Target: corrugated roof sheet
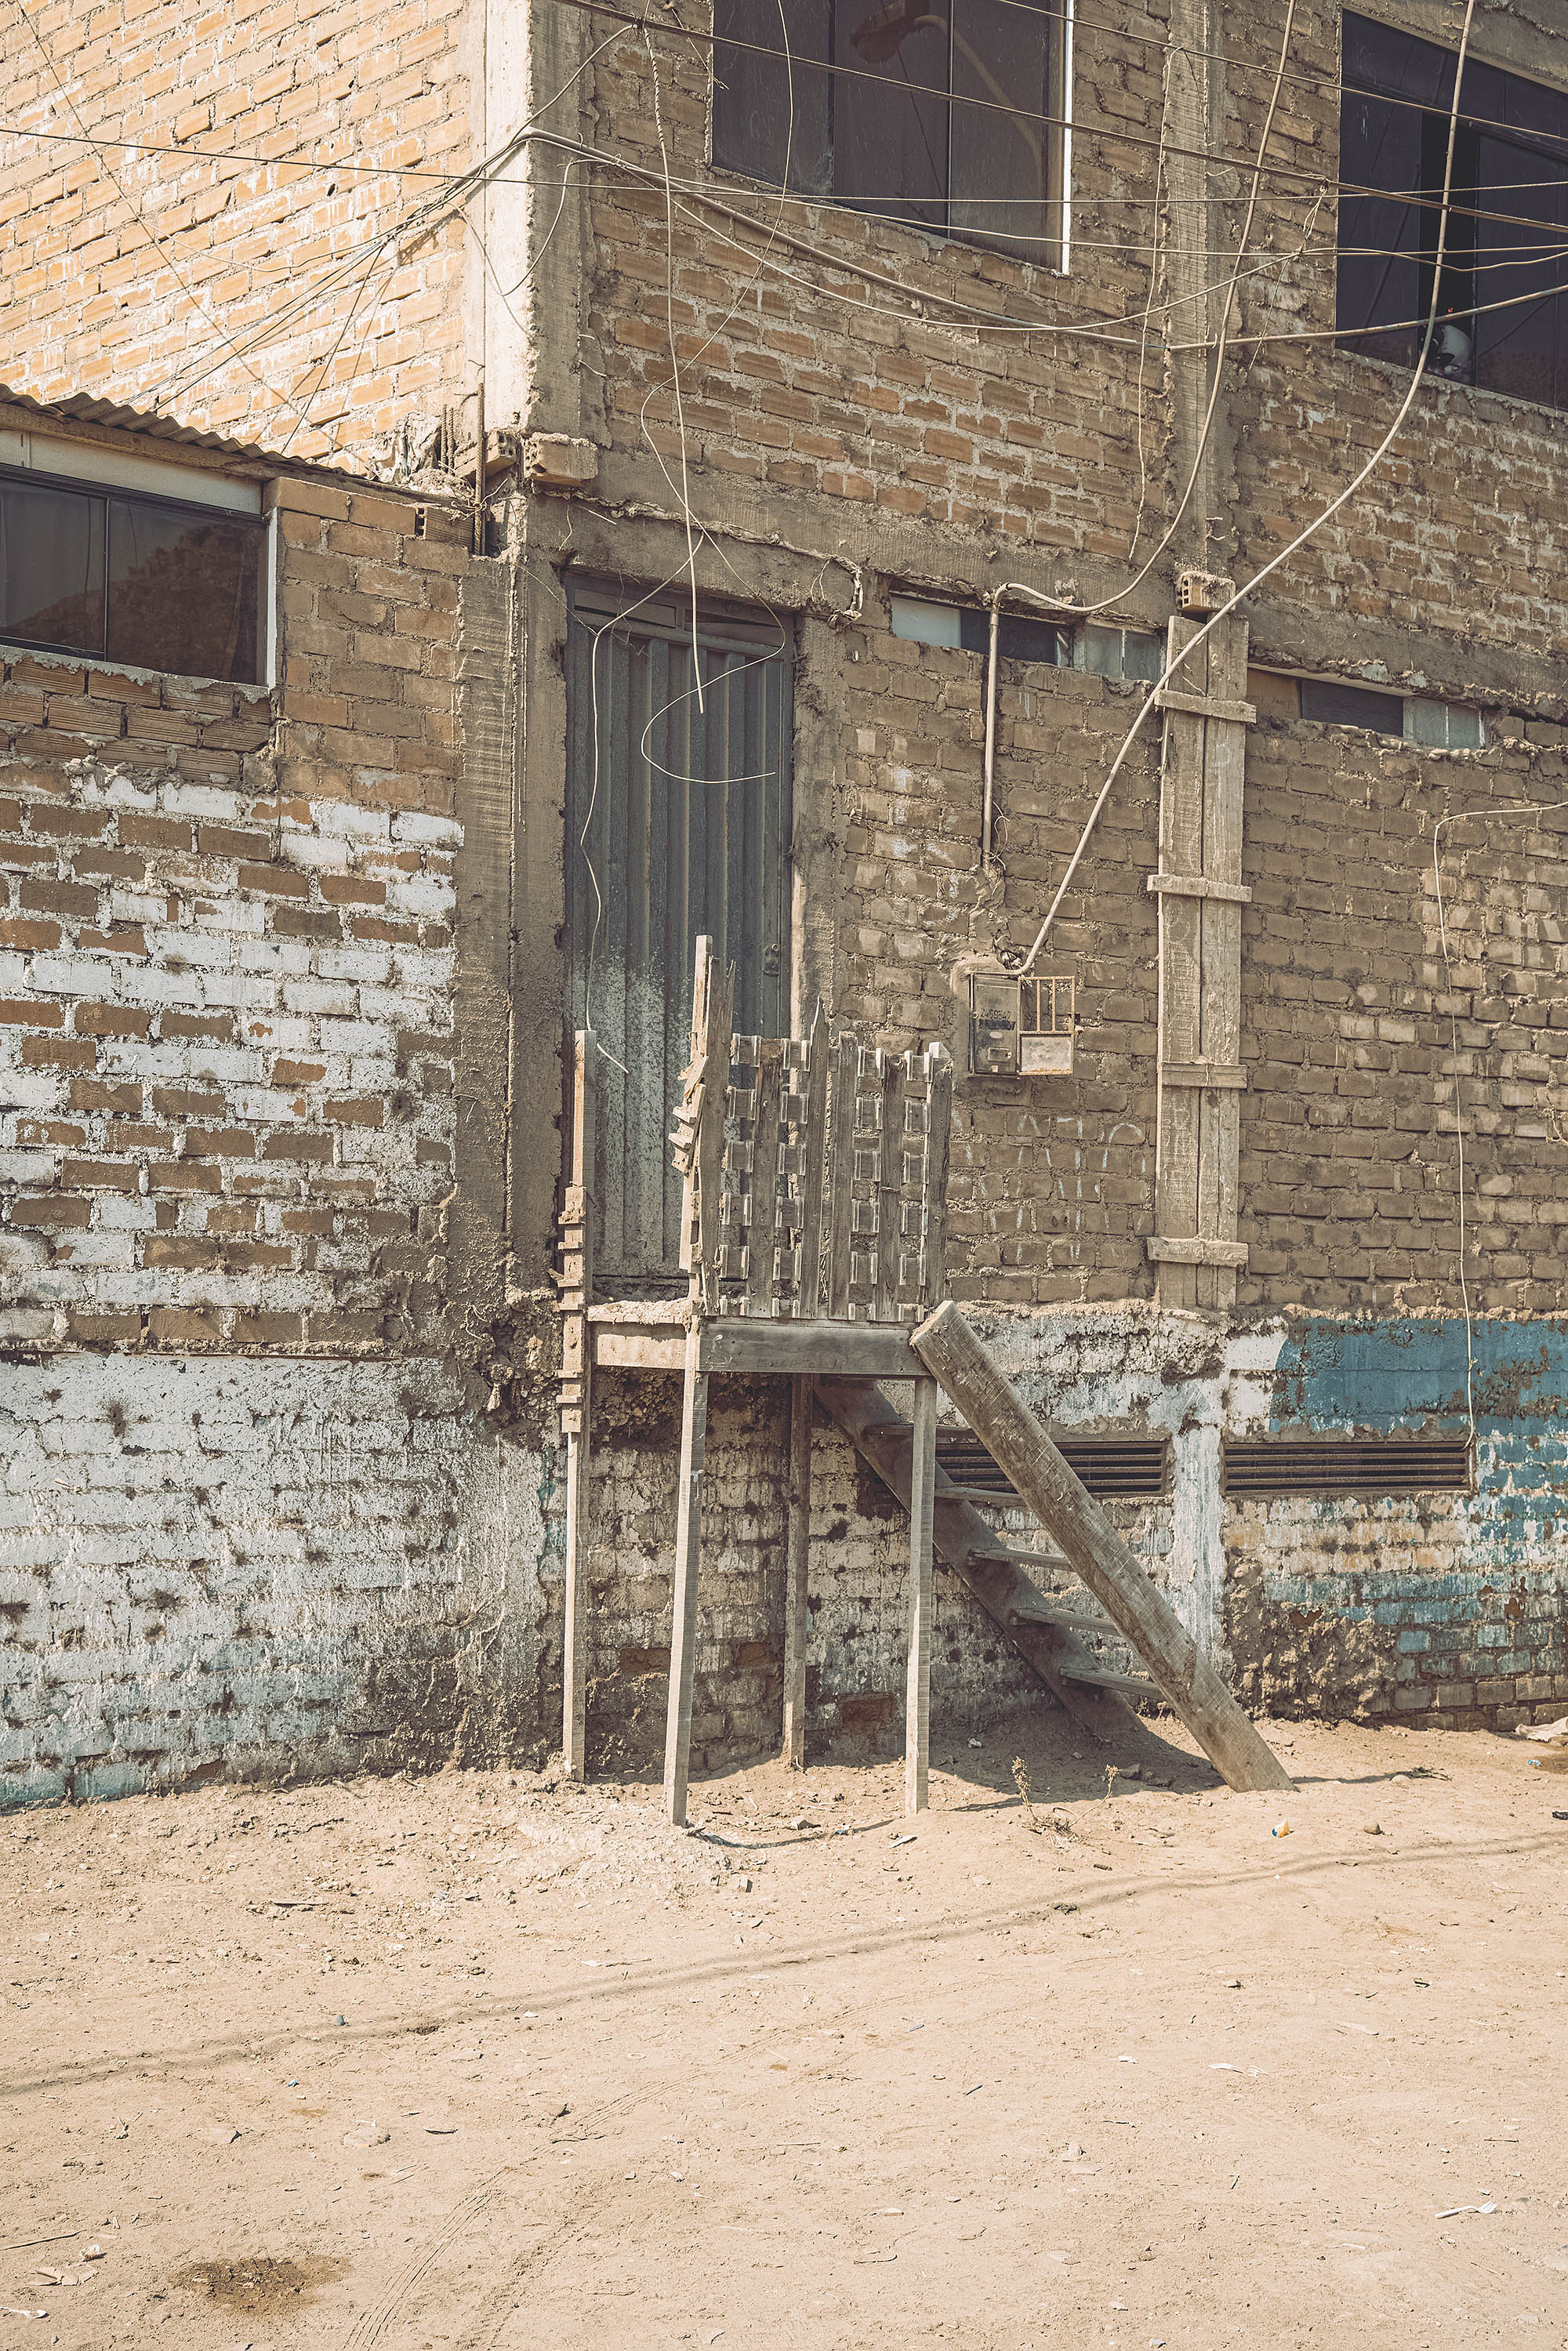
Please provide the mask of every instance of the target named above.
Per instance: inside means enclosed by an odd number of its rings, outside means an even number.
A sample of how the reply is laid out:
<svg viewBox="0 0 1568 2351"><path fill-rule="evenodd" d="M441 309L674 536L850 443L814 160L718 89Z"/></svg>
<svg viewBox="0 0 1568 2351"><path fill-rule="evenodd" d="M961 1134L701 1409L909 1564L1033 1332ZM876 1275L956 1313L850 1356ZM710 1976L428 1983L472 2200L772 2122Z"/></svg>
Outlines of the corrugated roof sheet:
<svg viewBox="0 0 1568 2351"><path fill-rule="evenodd" d="M105 427L266 466L273 473L329 475L363 488L368 476L312 460L296 457L179 423L165 414L79 393L46 402L0 383L0 404L20 408L44 419Z"/></svg>

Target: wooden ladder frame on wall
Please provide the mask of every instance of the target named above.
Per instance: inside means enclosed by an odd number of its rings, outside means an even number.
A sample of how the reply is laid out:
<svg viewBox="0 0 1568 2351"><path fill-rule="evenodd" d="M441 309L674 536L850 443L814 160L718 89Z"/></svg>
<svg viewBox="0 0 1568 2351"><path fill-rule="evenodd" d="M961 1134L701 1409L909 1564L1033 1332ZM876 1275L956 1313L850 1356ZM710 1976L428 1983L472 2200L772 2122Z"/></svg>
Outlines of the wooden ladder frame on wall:
<svg viewBox="0 0 1568 2351"><path fill-rule="evenodd" d="M787 1515L782 1757L795 1769L803 1766L812 1379L834 1375L913 1381L915 1449L909 1559L905 1809L925 1809L927 1786L936 1384L909 1347L909 1333L943 1298L953 1066L943 1046L899 1056L831 1035L821 1006L804 1040L732 1034L734 972L719 972L707 938L697 940L690 1058L671 1147L684 1182L682 1263L691 1278L680 1348L683 1393L664 1805L673 1823L685 1823L697 1630L708 1381L713 1373L789 1375L792 1382ZM562 1217L563 1426L567 1440L566 1635L562 1745L570 1774L583 1777L588 1463L594 1334L591 1262L594 1044L589 1032L577 1036L571 1168ZM669 1365L671 1332L648 1351L648 1367Z"/></svg>

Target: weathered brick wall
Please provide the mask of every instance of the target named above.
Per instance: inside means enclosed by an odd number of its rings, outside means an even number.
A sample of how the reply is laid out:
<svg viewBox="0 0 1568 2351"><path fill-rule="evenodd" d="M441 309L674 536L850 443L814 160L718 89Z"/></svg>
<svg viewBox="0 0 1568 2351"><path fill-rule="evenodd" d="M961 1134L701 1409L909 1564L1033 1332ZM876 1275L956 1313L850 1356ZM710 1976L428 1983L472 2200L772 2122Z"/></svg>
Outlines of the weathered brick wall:
<svg viewBox="0 0 1568 2351"><path fill-rule="evenodd" d="M1465 1254L1473 1307L1542 1314L1560 1306L1568 1275L1568 1010L1561 1000L1562 941L1568 920L1568 770L1555 741L1527 740L1525 721L1496 712L1494 747L1479 753L1432 752L1355 728L1260 723L1249 742L1244 871L1255 894L1243 916L1242 1054L1250 1082L1241 1100L1240 1234L1252 1253L1239 1292L1242 1305L1388 1311L1452 1308L1459 1292L1459 1142L1455 1121L1463 1116ZM1439 820L1446 962L1434 879L1433 834ZM1556 737L1562 730L1530 721L1530 735Z"/></svg>
<svg viewBox="0 0 1568 2351"><path fill-rule="evenodd" d="M424 1768L538 1750L540 1618L538 1468L480 1440L452 1369L426 1357L397 1364L185 1355L148 1359L74 1350L35 1364L7 1363L0 1401L0 1806L107 1795L211 1776L287 1777L360 1769Z"/></svg>
<svg viewBox="0 0 1568 2351"><path fill-rule="evenodd" d="M246 0L199 24L174 0L118 8L82 0L47 0L0 26L0 57L11 120L48 135L6 141L0 200L8 242L5 279L5 381L45 398L86 392L141 407L160 390L180 418L308 456L360 449L456 397L465 232L460 219L376 246L440 186L439 176L398 177L403 166L436 176L469 163L465 0L406 0L392 12L371 13L348 0L319 8L284 0ZM68 135L85 127L110 142L100 154Z"/></svg>
<svg viewBox="0 0 1568 2351"><path fill-rule="evenodd" d="M0 697L0 1053L5 1104L0 1174L5 1335L30 1343L347 1351L407 1347L436 1308L431 1264L452 1179L452 947L457 576L466 562L457 528L429 510L430 537L415 538L413 505L309 482L278 484L283 684L275 694L13 653Z"/></svg>

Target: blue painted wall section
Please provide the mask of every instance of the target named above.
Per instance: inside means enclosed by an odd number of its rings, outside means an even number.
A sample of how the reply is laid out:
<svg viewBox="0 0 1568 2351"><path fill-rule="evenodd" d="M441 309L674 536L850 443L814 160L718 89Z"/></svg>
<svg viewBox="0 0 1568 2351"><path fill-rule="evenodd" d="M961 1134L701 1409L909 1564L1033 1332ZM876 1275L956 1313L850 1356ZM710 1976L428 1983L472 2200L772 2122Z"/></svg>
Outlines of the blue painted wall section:
<svg viewBox="0 0 1568 2351"><path fill-rule="evenodd" d="M1254 1703L1293 1711L1403 1716L1447 1725L1484 1721L1501 1727L1561 1712L1568 1703L1568 1321L1477 1321L1472 1338L1476 1490L1470 1494L1239 1498L1226 1507L1227 1635L1243 1690ZM1462 1319L1415 1317L1368 1323L1305 1319L1289 1324L1273 1376L1269 1430L1280 1434L1467 1434L1467 1330Z"/></svg>

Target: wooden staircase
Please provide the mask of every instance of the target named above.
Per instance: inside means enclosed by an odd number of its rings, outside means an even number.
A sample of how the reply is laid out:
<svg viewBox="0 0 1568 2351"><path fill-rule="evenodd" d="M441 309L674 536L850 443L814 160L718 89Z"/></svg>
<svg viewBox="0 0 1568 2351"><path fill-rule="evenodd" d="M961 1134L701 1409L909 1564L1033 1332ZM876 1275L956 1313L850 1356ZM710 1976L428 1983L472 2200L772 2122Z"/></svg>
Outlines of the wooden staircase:
<svg viewBox="0 0 1568 2351"><path fill-rule="evenodd" d="M1029 1546L1006 1539L981 1512L1024 1506L977 1437L970 1437L961 1457L965 1471L977 1482L959 1484L940 1464L936 1468L933 1532L934 1548L1074 1720L1098 1740L1111 1740L1133 1727L1129 1698L1164 1703L1155 1683L1104 1657L1093 1644L1123 1640L1111 1620L1081 1591L1067 1603L1041 1592L1028 1572L1032 1566L1057 1575L1072 1573L1064 1555L1044 1542ZM812 1382L816 1399L904 1507L910 1505L913 1428L872 1381L820 1376Z"/></svg>

